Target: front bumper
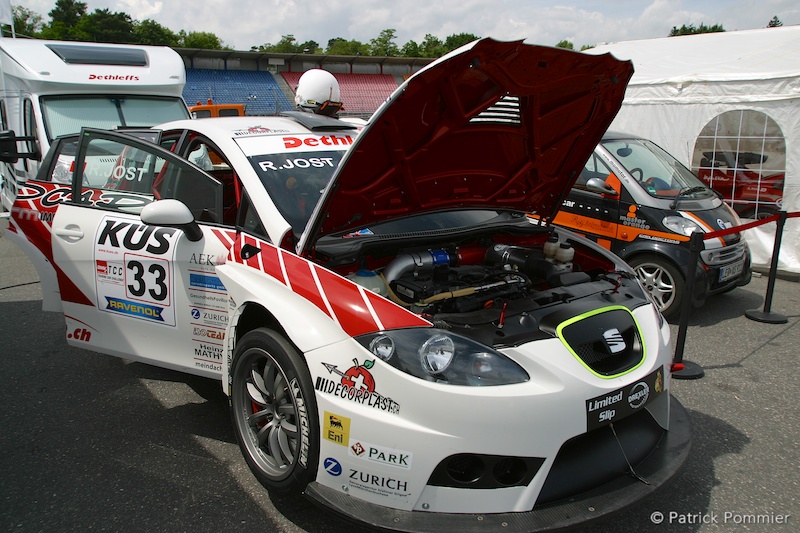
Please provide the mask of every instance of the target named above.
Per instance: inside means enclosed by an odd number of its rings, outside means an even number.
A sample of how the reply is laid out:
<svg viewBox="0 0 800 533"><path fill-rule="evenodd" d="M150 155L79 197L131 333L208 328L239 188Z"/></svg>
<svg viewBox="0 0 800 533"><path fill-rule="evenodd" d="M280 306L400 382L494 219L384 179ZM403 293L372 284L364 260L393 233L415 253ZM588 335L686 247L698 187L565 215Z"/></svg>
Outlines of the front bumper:
<svg viewBox="0 0 800 533"><path fill-rule="evenodd" d="M669 429L649 456L633 466L637 475L647 480L648 485L630 475L623 474L601 486L563 500L536 507L526 512L486 514L436 513L429 512L396 510L364 501L313 482L306 488L306 496L315 502L334 511L347 519L388 531L431 533L447 530L470 532L501 531L509 533L560 529L599 518L620 510L644 498L666 483L678 472L689 454L691 429L688 413L674 397L671 397Z"/></svg>

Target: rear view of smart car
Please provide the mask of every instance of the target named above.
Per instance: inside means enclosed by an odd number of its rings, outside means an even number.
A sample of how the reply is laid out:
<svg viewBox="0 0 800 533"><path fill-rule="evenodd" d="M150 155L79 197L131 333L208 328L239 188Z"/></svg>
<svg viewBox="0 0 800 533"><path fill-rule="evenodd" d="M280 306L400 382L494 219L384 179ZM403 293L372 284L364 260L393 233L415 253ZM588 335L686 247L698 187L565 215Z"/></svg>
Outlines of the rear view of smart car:
<svg viewBox="0 0 800 533"><path fill-rule="evenodd" d="M707 233L740 225L738 217L721 199L718 193L706 186L679 161L649 140L621 133L607 132L589 159L555 220L557 224L576 230L616 253L633 267L665 316L674 316L680 311L685 292L686 281L690 275L696 276L693 303L697 306L702 304L709 295L728 291L751 281L750 252L740 232L706 240L699 260L695 265L689 247L690 235L697 230Z"/></svg>

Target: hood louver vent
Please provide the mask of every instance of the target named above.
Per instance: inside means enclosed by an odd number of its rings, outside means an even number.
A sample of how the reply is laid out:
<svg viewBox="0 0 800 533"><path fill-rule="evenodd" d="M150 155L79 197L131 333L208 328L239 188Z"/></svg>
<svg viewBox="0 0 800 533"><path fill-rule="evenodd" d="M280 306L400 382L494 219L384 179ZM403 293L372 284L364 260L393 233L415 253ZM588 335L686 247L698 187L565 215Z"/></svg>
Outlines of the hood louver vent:
<svg viewBox="0 0 800 533"><path fill-rule="evenodd" d="M507 95L502 97L499 101L471 119L470 123L492 123L509 125L517 125L521 124L520 106L519 97Z"/></svg>

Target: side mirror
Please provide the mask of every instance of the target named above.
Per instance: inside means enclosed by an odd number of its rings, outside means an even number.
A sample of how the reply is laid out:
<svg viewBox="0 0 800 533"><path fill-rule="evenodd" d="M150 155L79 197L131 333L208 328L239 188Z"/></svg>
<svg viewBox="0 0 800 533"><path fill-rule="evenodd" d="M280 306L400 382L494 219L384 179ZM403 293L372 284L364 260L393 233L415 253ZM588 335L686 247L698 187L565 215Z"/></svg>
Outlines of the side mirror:
<svg viewBox="0 0 800 533"><path fill-rule="evenodd" d="M17 162L20 155L17 148L16 137L14 131L2 131L0 134L0 161L12 164Z"/></svg>
<svg viewBox="0 0 800 533"><path fill-rule="evenodd" d="M618 196L619 193L603 180L599 178L595 177L589 179L586 184L586 186L589 191L603 194L607 194L615 196Z"/></svg>
<svg viewBox="0 0 800 533"><path fill-rule="evenodd" d="M11 164L16 163L19 158L41 160L41 154L39 150L37 138L30 136L16 136L14 131L9 130L0 132L0 161ZM28 142L31 146L31 152L20 152L17 145L18 142Z"/></svg>
<svg viewBox="0 0 800 533"><path fill-rule="evenodd" d="M193 242L201 240L203 236L202 231L197 223L188 207L181 201L173 199L165 199L152 202L141 209L140 217L143 223L150 225L159 226L172 227L182 230L188 239Z"/></svg>

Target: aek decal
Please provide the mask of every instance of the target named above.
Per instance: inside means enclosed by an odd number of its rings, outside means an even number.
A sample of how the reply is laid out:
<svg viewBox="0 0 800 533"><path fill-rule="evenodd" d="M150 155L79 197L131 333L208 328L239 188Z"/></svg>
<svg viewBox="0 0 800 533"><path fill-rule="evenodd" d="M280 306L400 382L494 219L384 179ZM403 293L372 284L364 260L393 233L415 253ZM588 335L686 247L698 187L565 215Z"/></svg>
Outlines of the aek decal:
<svg viewBox="0 0 800 533"><path fill-rule="evenodd" d="M336 396L367 406L394 414L399 414L399 404L391 399L384 396L376 391L376 381L370 370L374 365L374 360L366 360L363 364L359 364L358 360L354 359L354 365L344 371L340 370L336 364L322 363L331 375L339 376L338 382L321 376L316 378L315 389L319 392Z"/></svg>

